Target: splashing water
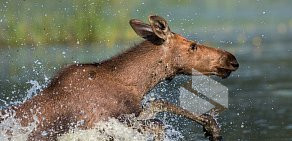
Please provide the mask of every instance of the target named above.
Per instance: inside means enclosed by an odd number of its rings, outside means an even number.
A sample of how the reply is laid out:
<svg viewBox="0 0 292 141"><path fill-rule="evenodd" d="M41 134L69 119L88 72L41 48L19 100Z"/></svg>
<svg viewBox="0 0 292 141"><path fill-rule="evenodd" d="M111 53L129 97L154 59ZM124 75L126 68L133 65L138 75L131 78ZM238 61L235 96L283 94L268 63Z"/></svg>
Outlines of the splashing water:
<svg viewBox="0 0 292 141"><path fill-rule="evenodd" d="M33 118L34 120L27 126L23 127L17 118L15 118L15 112L11 109L6 109L2 114L0 110L0 140L3 141L9 140L18 141L23 141L23 140L28 138L29 134L36 128L38 123L39 123L37 116L34 115ZM21 101L16 101L11 104L16 105L24 102L31 98L31 97L35 95L45 87L48 82L48 79L46 79L46 80L45 84L41 85L40 85L38 81L34 80L31 80L26 83L32 84L31 88L28 89L26 93L27 93L25 98ZM1 117L4 120L2 121L1 122ZM45 75L45 78L48 78L46 77Z"/></svg>
<svg viewBox="0 0 292 141"><path fill-rule="evenodd" d="M26 83L32 84L32 87L31 88L27 90L27 95L24 99L23 101L26 101L30 98L35 95L45 87L47 82L45 84L41 85L40 85L38 81L34 80L30 80L30 81Z"/></svg>
<svg viewBox="0 0 292 141"><path fill-rule="evenodd" d="M97 123L93 129L83 130L77 129L73 130L66 134L59 137L58 140L61 141L92 141L97 140L101 141L112 140L117 140L121 141L128 140L142 140L146 141L148 139L152 138L150 134L148 133L144 134L140 133L136 130L129 128L125 125L120 122L116 119L112 118L113 119L109 119L109 121L105 122L101 122Z"/></svg>
<svg viewBox="0 0 292 141"><path fill-rule="evenodd" d="M142 133L137 130L138 129L144 128L140 125L133 127L129 127L115 118L111 118L107 121L103 121L96 123L95 127L91 129L84 130L77 128L71 130L67 133L58 137L58 141L96 141L94 140L105 141L111 140L120 141L130 141L134 140L145 141L154 140L154 136L152 132L146 131ZM38 121L35 115L34 120L30 125L25 127L21 126L18 120L14 118L14 114L3 121L0 125L0 140L3 141L13 140L14 141L22 141L28 138L29 134L37 127ZM168 141L174 141L182 139L183 137L180 132L173 129L174 128L166 124L165 129L165 136L163 140Z"/></svg>
<svg viewBox="0 0 292 141"><path fill-rule="evenodd" d="M137 130L139 128L143 128L139 125L134 127L129 127L118 120L114 118L112 118L105 122L106 121L104 121L97 123L93 129L83 130L78 129L72 130L68 133L63 135L58 138L59 141L97 141L95 140L102 141L114 140L117 141L137 141L135 140L144 141L154 140L154 134L149 131L144 132L142 133ZM164 133L165 131L164 141L176 141L182 139L183 137L180 132L177 131L173 129L174 128L166 124L165 128Z"/></svg>
<svg viewBox="0 0 292 141"><path fill-rule="evenodd" d="M1 121L0 126L0 140L2 141L6 141L10 140L15 141L23 141L23 140L28 138L29 134L37 127L38 121L37 117L35 116L33 117L34 121L32 122L27 126L21 126L20 122L15 118L15 114L12 113L9 117L5 118L5 120Z"/></svg>

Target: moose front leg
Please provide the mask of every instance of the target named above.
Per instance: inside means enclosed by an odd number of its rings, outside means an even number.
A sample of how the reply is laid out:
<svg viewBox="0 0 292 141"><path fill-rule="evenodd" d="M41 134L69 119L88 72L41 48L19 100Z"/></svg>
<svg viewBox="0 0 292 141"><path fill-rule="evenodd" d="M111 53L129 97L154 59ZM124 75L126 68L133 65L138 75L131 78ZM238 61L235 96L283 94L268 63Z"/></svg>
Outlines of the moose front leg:
<svg viewBox="0 0 292 141"><path fill-rule="evenodd" d="M170 112L179 115L181 115L198 123L203 126L204 130L205 131L206 131L205 135L210 136L209 139L211 141L220 141L222 140L222 136L220 134L220 129L219 125L216 121L212 115L206 114L200 115L193 113L192 113L173 104L167 102L161 101L153 101L152 103L151 101L149 108L145 109L139 116L138 118L141 119L150 119L154 117L156 113L161 112Z"/></svg>

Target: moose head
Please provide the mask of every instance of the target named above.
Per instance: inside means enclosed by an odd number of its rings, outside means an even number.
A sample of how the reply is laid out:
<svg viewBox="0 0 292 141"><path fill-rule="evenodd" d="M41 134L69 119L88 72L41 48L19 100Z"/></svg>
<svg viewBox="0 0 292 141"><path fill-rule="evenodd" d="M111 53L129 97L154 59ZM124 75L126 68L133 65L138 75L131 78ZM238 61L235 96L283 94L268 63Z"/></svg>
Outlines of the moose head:
<svg viewBox="0 0 292 141"><path fill-rule="evenodd" d="M171 66L175 69L177 73L191 74L193 69L205 75L216 75L223 78L227 78L232 72L238 69L239 65L235 57L230 53L226 51L217 48L213 48L202 44L200 44L195 41L191 41L180 35L171 31L166 20L164 18L154 15L150 15L149 20L150 24L145 23L139 20L135 19L130 20L130 24L136 33L141 37L153 43L162 47L165 52L166 58L170 58Z"/></svg>

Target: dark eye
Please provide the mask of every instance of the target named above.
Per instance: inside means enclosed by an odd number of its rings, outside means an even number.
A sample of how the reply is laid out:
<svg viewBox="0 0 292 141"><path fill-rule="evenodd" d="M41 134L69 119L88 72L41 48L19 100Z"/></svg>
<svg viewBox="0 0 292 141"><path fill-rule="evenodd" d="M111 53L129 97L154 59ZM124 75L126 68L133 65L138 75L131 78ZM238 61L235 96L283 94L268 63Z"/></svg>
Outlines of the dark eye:
<svg viewBox="0 0 292 141"><path fill-rule="evenodd" d="M190 45L191 50L195 51L197 48L197 44L194 43Z"/></svg>

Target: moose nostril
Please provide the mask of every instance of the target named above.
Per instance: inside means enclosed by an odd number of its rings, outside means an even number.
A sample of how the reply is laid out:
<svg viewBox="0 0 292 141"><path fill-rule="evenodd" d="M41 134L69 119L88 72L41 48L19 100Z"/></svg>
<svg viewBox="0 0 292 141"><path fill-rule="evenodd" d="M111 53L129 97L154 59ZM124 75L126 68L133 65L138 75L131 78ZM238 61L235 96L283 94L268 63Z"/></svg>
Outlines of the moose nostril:
<svg viewBox="0 0 292 141"><path fill-rule="evenodd" d="M238 68L239 66L240 65L236 62L231 62L231 64L234 68Z"/></svg>

